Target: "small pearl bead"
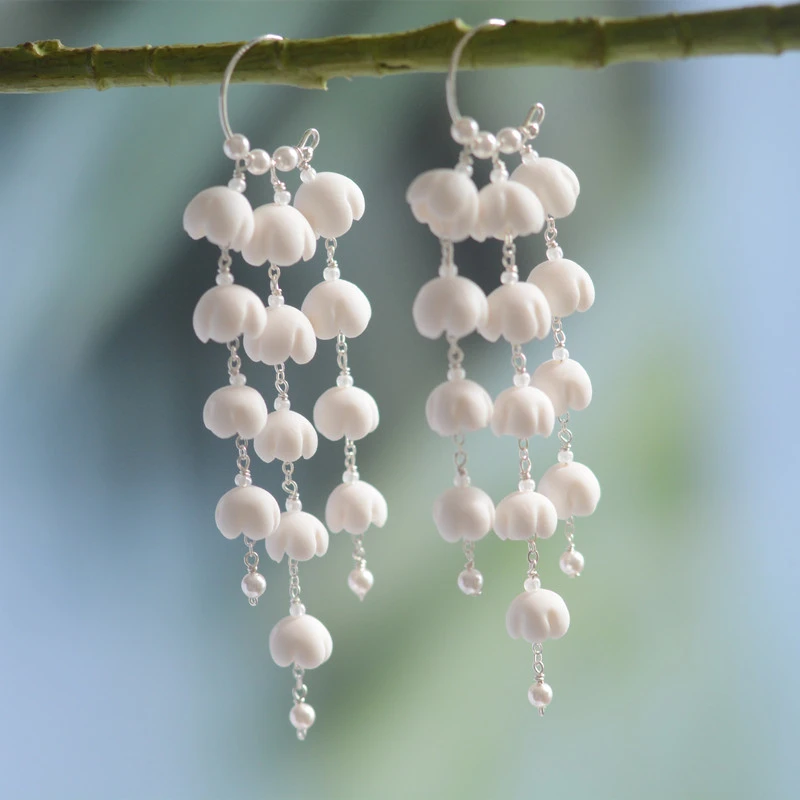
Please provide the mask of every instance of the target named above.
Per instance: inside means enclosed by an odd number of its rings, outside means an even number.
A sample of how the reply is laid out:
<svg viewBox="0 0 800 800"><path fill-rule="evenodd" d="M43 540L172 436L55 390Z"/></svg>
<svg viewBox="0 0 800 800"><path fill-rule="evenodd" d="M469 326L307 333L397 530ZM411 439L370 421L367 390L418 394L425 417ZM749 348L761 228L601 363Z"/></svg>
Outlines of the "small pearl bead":
<svg viewBox="0 0 800 800"><path fill-rule="evenodd" d="M563 346L557 346L552 352L552 359L559 361L563 361L569 358L569 352L567 348Z"/></svg>
<svg viewBox="0 0 800 800"><path fill-rule="evenodd" d="M268 298L268 303L269 307L280 307L285 304L285 300L283 294L270 294Z"/></svg>
<svg viewBox="0 0 800 800"><path fill-rule="evenodd" d="M439 268L439 277L454 277L458 275L458 267L454 264L450 263L448 264L441 264Z"/></svg>
<svg viewBox="0 0 800 800"><path fill-rule="evenodd" d="M501 283L505 285L510 284L516 284L519 280L519 276L517 271L509 270L505 270L501 275Z"/></svg>
<svg viewBox="0 0 800 800"><path fill-rule="evenodd" d="M246 188L246 180L242 177L235 177L230 179L227 185L231 189L240 193L245 192Z"/></svg>
<svg viewBox="0 0 800 800"><path fill-rule="evenodd" d="M447 376L448 381L459 380L464 379L466 374L464 369L460 367L448 369Z"/></svg>
<svg viewBox="0 0 800 800"><path fill-rule="evenodd" d="M245 375L240 372L229 376L229 383L234 386L244 386L247 380Z"/></svg>
<svg viewBox="0 0 800 800"><path fill-rule="evenodd" d="M541 581L539 577L530 577L526 579L523 585L524 590L528 592L532 592L537 591L541 588Z"/></svg>
<svg viewBox="0 0 800 800"><path fill-rule="evenodd" d="M336 280L340 278L340 269L337 267L326 267L323 271L323 277L325 281L332 281Z"/></svg>
<svg viewBox="0 0 800 800"><path fill-rule="evenodd" d="M311 167L307 167L306 169L301 170L300 174L300 178L303 183L309 183L313 181L317 174L315 169Z"/></svg>
<svg viewBox="0 0 800 800"><path fill-rule="evenodd" d="M492 158L497 149L497 141L495 137L492 133L485 131L480 131L472 143L472 151L477 158L484 159Z"/></svg>
<svg viewBox="0 0 800 800"><path fill-rule="evenodd" d="M468 487L471 485L471 481L470 476L466 473L457 473L454 478L453 483L455 487L460 488Z"/></svg>
<svg viewBox="0 0 800 800"><path fill-rule="evenodd" d="M306 612L306 608L302 602L297 601L290 604L290 616L294 617L303 616Z"/></svg>
<svg viewBox="0 0 800 800"><path fill-rule="evenodd" d="M250 153L247 159L247 171L253 175L262 175L269 171L272 164L272 160L268 153L262 149L253 149Z"/></svg>
<svg viewBox="0 0 800 800"><path fill-rule="evenodd" d="M498 147L502 153L509 154L517 152L521 147L523 138L520 130L516 128L507 127L500 130L497 135Z"/></svg>
<svg viewBox="0 0 800 800"><path fill-rule="evenodd" d="M294 512L302 510L302 503L299 498L287 498L285 504L285 508L287 512Z"/></svg>
<svg viewBox="0 0 800 800"><path fill-rule="evenodd" d="M498 183L504 181L508 179L508 172L504 169L500 169L496 168L491 171L490 176L490 181L493 183Z"/></svg>
<svg viewBox="0 0 800 800"><path fill-rule="evenodd" d="M367 568L355 568L350 573L348 577L348 585L352 592L362 601L374 584L374 576Z"/></svg>
<svg viewBox="0 0 800 800"><path fill-rule="evenodd" d="M585 563L583 555L577 550L567 550L561 556L559 560L559 565L563 573L569 577L578 577L583 570Z"/></svg>
<svg viewBox="0 0 800 800"><path fill-rule="evenodd" d="M539 157L538 153L534 150L529 148L523 151L522 154L521 159L524 164L529 165L534 164Z"/></svg>
<svg viewBox="0 0 800 800"><path fill-rule="evenodd" d="M281 146L273 153L273 162L277 170L284 172L290 171L297 167L299 160L299 153L295 147L287 146Z"/></svg>
<svg viewBox="0 0 800 800"><path fill-rule="evenodd" d="M249 140L243 134L234 134L224 142L223 149L226 156L231 159L236 160L246 158L250 148Z"/></svg>
<svg viewBox="0 0 800 800"><path fill-rule="evenodd" d="M274 409L277 411L285 409L290 409L291 406L289 398L277 397L274 402Z"/></svg>
<svg viewBox="0 0 800 800"><path fill-rule="evenodd" d="M227 285L231 285L235 282L232 273L229 271L224 271L218 273L216 277L216 284L222 286Z"/></svg>
<svg viewBox="0 0 800 800"><path fill-rule="evenodd" d="M514 374L513 381L514 386L519 387L526 387L530 385L531 377L527 371L522 371L524 372Z"/></svg>
<svg viewBox="0 0 800 800"><path fill-rule="evenodd" d="M351 470L347 469L343 474L342 479L343 483L347 484L351 484L357 482L360 477L358 470Z"/></svg>
<svg viewBox="0 0 800 800"><path fill-rule="evenodd" d="M473 168L469 163L459 162L454 169L455 171L465 175L468 177L472 177L473 173Z"/></svg>
<svg viewBox="0 0 800 800"><path fill-rule="evenodd" d="M574 459L574 453L570 450L559 450L557 458L558 462L564 464L572 463Z"/></svg>
<svg viewBox="0 0 800 800"><path fill-rule="evenodd" d="M555 246L553 247L548 247L546 252L546 256L549 261L554 261L563 258L563 249L559 246Z"/></svg>
<svg viewBox="0 0 800 800"><path fill-rule="evenodd" d="M529 688L528 695L530 703L537 708L543 708L547 706L551 703L553 696L553 691L549 684L545 683L535 683Z"/></svg>
<svg viewBox="0 0 800 800"><path fill-rule="evenodd" d="M336 382L337 386L341 388L347 387L351 387L355 384L352 375L345 374L341 374L337 377Z"/></svg>
<svg viewBox="0 0 800 800"><path fill-rule="evenodd" d="M534 480L529 478L530 479L524 479L519 481L518 486L518 490L521 492L531 492L535 491L536 485Z"/></svg>
<svg viewBox="0 0 800 800"><path fill-rule="evenodd" d="M262 596L266 590L267 586L267 582L264 576L257 572L250 572L244 576L241 582L241 587L244 594L249 598L258 598Z"/></svg>
<svg viewBox="0 0 800 800"><path fill-rule="evenodd" d="M457 143L462 145L470 143L478 134L479 128L477 121L470 117L462 117L452 123L451 130L451 136Z"/></svg>
<svg viewBox="0 0 800 800"><path fill-rule="evenodd" d="M243 487L252 485L252 479L250 476L240 473L235 476L235 484L240 487Z"/></svg>
<svg viewBox="0 0 800 800"><path fill-rule="evenodd" d="M458 576L457 583L460 590L467 596L477 596L481 594L483 586L483 576L476 568L469 568L463 570Z"/></svg>
<svg viewBox="0 0 800 800"><path fill-rule="evenodd" d="M274 202L279 205L288 205L291 200L291 193L286 190L282 190L274 193Z"/></svg>
<svg viewBox="0 0 800 800"><path fill-rule="evenodd" d="M306 730L314 724L315 720L315 711L312 706L304 702L301 702L294 705L290 711L289 718L292 725L299 730Z"/></svg>

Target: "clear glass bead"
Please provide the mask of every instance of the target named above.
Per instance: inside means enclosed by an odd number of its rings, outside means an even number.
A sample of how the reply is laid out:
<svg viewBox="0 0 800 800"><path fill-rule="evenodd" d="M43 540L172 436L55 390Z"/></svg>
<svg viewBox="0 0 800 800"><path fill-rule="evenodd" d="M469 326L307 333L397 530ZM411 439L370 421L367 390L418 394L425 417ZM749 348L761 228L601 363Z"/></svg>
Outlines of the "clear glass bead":
<svg viewBox="0 0 800 800"><path fill-rule="evenodd" d="M360 477L359 473L357 469L346 469L342 476L343 483L347 484L351 484L357 482Z"/></svg>
<svg viewBox="0 0 800 800"><path fill-rule="evenodd" d="M504 181L508 179L508 173L506 169L500 168L494 168L490 173L490 180L492 183L496 183Z"/></svg>
<svg viewBox="0 0 800 800"><path fill-rule="evenodd" d="M274 409L277 411L285 409L290 409L291 405L289 398L281 397L280 396L275 399L274 404Z"/></svg>
<svg viewBox="0 0 800 800"><path fill-rule="evenodd" d="M288 205L291 200L291 193L286 190L279 190L274 193L274 202L279 205Z"/></svg>
<svg viewBox="0 0 800 800"><path fill-rule="evenodd" d="M519 387L526 387L530 385L531 377L527 371L515 373L513 378L513 382L514 386Z"/></svg>
<svg viewBox="0 0 800 800"><path fill-rule="evenodd" d="M458 488L463 488L471 486L471 480L469 475L465 472L460 472L455 475L453 482L454 486Z"/></svg>
<svg viewBox="0 0 800 800"><path fill-rule="evenodd" d="M472 177L473 173L473 168L470 164L463 162L459 162L454 168L456 172L463 174L468 177Z"/></svg>
<svg viewBox="0 0 800 800"><path fill-rule="evenodd" d="M584 568L585 562L583 555L578 551L573 549L569 549L560 556L559 565L562 572L569 577L579 577Z"/></svg>
<svg viewBox="0 0 800 800"><path fill-rule="evenodd" d="M559 450L557 458L558 462L564 464L568 464L573 462L574 458L574 454L571 450L567 449Z"/></svg>
<svg viewBox="0 0 800 800"><path fill-rule="evenodd" d="M547 259L550 261L558 260L563 258L563 249L557 245L553 247L548 247L546 254Z"/></svg>
<svg viewBox="0 0 800 800"><path fill-rule="evenodd" d="M263 575L255 571L253 572L248 572L241 581L241 587L244 594L249 598L258 598L262 596L266 590L267 586L267 582Z"/></svg>
<svg viewBox="0 0 800 800"><path fill-rule="evenodd" d="M439 277L453 277L458 275L458 269L456 265L451 263L447 263L445 264L441 264L439 268Z"/></svg>
<svg viewBox="0 0 800 800"><path fill-rule="evenodd" d="M467 596L477 596L481 594L483 586L483 578L482 573L473 567L463 569L458 576L457 583L460 590Z"/></svg>
<svg viewBox="0 0 800 800"><path fill-rule="evenodd" d="M323 277L325 281L332 281L336 280L340 278L340 269L337 267L326 267L323 271Z"/></svg>
<svg viewBox="0 0 800 800"><path fill-rule="evenodd" d="M242 193L246 191L246 180L242 177L232 177L228 182L227 187L237 192Z"/></svg>
<svg viewBox="0 0 800 800"><path fill-rule="evenodd" d="M525 479L521 479L518 483L518 490L521 492L531 492L535 491L536 485L535 481L530 478Z"/></svg>
<svg viewBox="0 0 800 800"><path fill-rule="evenodd" d="M521 159L524 164L529 165L534 164L539 157L538 152L529 147L522 151Z"/></svg>
<svg viewBox="0 0 800 800"><path fill-rule="evenodd" d="M303 183L309 183L313 181L317 174L316 170L312 167L308 166L300 171L300 178Z"/></svg>
<svg viewBox="0 0 800 800"><path fill-rule="evenodd" d="M285 305L285 300L282 294L270 294L267 301L269 307L279 307Z"/></svg>
<svg viewBox="0 0 800 800"><path fill-rule="evenodd" d="M252 485L252 480L251 476L242 473L238 473L235 477L235 484L240 487L244 487Z"/></svg>
<svg viewBox="0 0 800 800"><path fill-rule="evenodd" d="M447 377L448 381L461 380L465 378L466 374L465 370L461 367L450 367L447 372Z"/></svg>
<svg viewBox="0 0 800 800"><path fill-rule="evenodd" d="M510 270L506 269L501 275L501 283L505 285L510 284L516 284L519 280L519 276L517 270Z"/></svg>
<svg viewBox="0 0 800 800"><path fill-rule="evenodd" d="M296 617L304 615L306 613L306 609L303 603L298 600L290 602L290 614L292 617Z"/></svg>
<svg viewBox="0 0 800 800"><path fill-rule="evenodd" d="M243 159L247 157L250 149L250 144L248 138L241 134L234 134L223 143L223 150L226 156L233 160Z"/></svg>
<svg viewBox="0 0 800 800"><path fill-rule="evenodd" d="M355 384L352 375L346 374L340 374L336 380L336 385L341 388L347 387L351 387Z"/></svg>
<svg viewBox="0 0 800 800"><path fill-rule="evenodd" d="M229 383L233 386L244 386L247 381L246 376L240 372L229 375Z"/></svg>
<svg viewBox="0 0 800 800"><path fill-rule="evenodd" d="M288 512L297 512L302 510L302 501L298 498L294 498L290 497L285 500L285 510Z"/></svg>
<svg viewBox="0 0 800 800"><path fill-rule="evenodd" d="M216 284L221 286L232 285L234 282L234 278L231 272L226 270L219 272L216 277Z"/></svg>
<svg viewBox="0 0 800 800"><path fill-rule="evenodd" d="M552 352L552 359L559 361L563 361L569 358L569 353L568 349L564 346L557 346Z"/></svg>
<svg viewBox="0 0 800 800"><path fill-rule="evenodd" d="M477 121L470 117L462 117L452 123L451 130L451 137L459 144L465 145L469 143L477 136L479 129Z"/></svg>
<svg viewBox="0 0 800 800"><path fill-rule="evenodd" d="M525 591L530 592L538 591L541 587L541 582L540 577L536 576L534 577L530 577L526 579L523 586Z"/></svg>

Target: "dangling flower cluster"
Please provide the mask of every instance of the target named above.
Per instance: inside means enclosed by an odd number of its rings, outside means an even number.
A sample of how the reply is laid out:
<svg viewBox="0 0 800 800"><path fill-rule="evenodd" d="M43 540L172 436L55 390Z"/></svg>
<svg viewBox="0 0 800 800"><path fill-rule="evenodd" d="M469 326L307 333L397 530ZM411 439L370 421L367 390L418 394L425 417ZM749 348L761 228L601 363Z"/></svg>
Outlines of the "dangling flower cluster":
<svg viewBox="0 0 800 800"><path fill-rule="evenodd" d="M220 248L216 285L202 296L194 312L194 328L200 340L227 344L229 385L216 390L207 401L203 416L206 427L221 438L235 437L238 467L234 487L223 496L216 508L216 525L226 538L244 537L246 574L241 589L254 607L266 589L266 580L258 571L259 557L253 546L263 539L268 557L277 562L288 559L290 578L289 614L275 625L269 637L271 657L280 666L293 666L295 681L290 719L301 741L316 718L314 710L306 701L305 670L321 666L331 656L332 638L323 623L306 612L300 597L298 563L327 553L329 534L323 522L304 510L294 472L296 461L312 458L318 447L317 430L332 440L345 435L352 452L352 489L359 487L353 442L378 426L378 407L362 389L355 389L347 367L345 336L357 336L366 328L371 311L367 297L354 284L340 279L333 257L337 240L364 214L364 194L350 178L332 172L317 173L311 163L320 133L310 128L297 146L280 146L272 156L262 149L251 149L245 136L235 133L224 142L224 153L236 163L229 184L206 189L193 198L184 212L183 227L193 239L205 238ZM291 407L286 362L309 363L316 353L317 340L338 337L345 352L340 389L346 396L331 400L327 391L313 409L316 427ZM371 521L382 526L386 520L386 506L377 490L364 483L361 496L343 496L339 486L328 502L328 525L333 531L361 526L359 536ZM328 259L323 282L310 291L300 309L286 303L280 283L281 270L313 257L319 237L326 237ZM249 442L264 463L282 463L285 512L269 492L254 485L250 470ZM247 385L239 352L241 345L251 360L274 367L276 396L271 414L261 394ZM269 290L266 306L254 292L234 283L231 252L240 252L247 264L258 267L268 264ZM275 201L253 209L244 195L247 175L270 175ZM279 174L299 169L301 184L293 199ZM362 586L373 581L364 564L356 593L363 598ZM369 495L370 515L364 524L364 495Z"/></svg>
<svg viewBox="0 0 800 800"><path fill-rule="evenodd" d="M569 627L569 612L561 596L541 586L537 540L553 537L559 519L567 520L568 551L561 557L561 569L569 576L579 575L584 559L573 546L574 516L593 513L600 496L599 483L588 468L572 461L568 408L585 409L591 398L591 384L583 367L568 358L561 319L593 305L594 289L586 271L565 258L555 239L555 219L573 211L580 188L573 170L553 159L540 158L531 146L544 118L544 106L535 105L520 128L504 128L496 135L480 130L474 118L456 117L450 132L463 148L456 168L431 170L414 179L406 195L414 216L440 238L442 258L438 277L421 287L412 311L419 334L434 339L444 336L449 344L447 381L432 391L426 404L427 423L438 435L452 437L456 445L454 485L435 500L433 515L438 532L448 542L462 541L467 562L457 581L465 595L480 595L484 576L475 568L474 543L493 529L501 540L528 542L528 568L523 591L510 605L506 621L509 636L526 639L533 646L535 681L528 692L531 703L542 713L552 698L552 690L544 680L542 642L563 636ZM464 446L464 434L490 426L497 435L516 438L520 477L517 488L495 507L487 493L471 485ZM482 386L466 378L460 339L476 331L491 343L503 338L511 347L512 384L493 400ZM487 298L477 284L459 275L454 260L454 244L471 237L479 242L491 237L503 242L500 284ZM551 436L557 417L561 425L559 463L546 472L536 492L530 449L532 436ZM533 269L527 281L519 281L515 238L539 232L546 227L547 261ZM552 331L557 342L552 358L529 375L523 346L535 339L544 339ZM492 160L490 183L478 190L472 179L474 158ZM502 156L519 153L522 161L510 176Z"/></svg>

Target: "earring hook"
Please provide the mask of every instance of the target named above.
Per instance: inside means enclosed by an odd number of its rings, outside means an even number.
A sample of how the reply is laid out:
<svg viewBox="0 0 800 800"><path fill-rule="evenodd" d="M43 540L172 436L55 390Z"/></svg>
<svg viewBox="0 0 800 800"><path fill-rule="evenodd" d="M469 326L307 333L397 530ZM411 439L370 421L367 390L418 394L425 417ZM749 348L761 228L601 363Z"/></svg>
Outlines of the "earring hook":
<svg viewBox="0 0 800 800"><path fill-rule="evenodd" d="M257 44L267 41L282 41L284 37L274 34L265 34L250 41L240 47L231 59L225 70L220 88L219 101L219 113L222 129L226 140L234 136L229 122L227 96L229 85L234 71L241 58L253 47Z"/></svg>

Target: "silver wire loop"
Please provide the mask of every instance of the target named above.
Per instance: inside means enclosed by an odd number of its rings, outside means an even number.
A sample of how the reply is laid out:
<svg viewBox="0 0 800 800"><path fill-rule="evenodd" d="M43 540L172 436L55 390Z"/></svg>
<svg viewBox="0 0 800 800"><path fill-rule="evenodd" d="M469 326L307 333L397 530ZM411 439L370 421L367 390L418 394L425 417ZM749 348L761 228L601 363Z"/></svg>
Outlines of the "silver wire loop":
<svg viewBox="0 0 800 800"><path fill-rule="evenodd" d="M250 41L240 47L231 59L225 70L220 88L219 101L219 113L221 126L226 140L234 136L229 122L227 96L229 85L234 71L241 58L253 47L257 44L268 41L282 41L284 37L274 34L265 34Z"/></svg>
<svg viewBox="0 0 800 800"><path fill-rule="evenodd" d="M451 119L454 123L462 116L459 110L456 93L456 77L461 56L466 46L476 33L482 30L497 28L505 26L506 21L498 18L491 18L475 26L463 36L454 49L451 57L449 69L446 81L446 100Z"/></svg>

